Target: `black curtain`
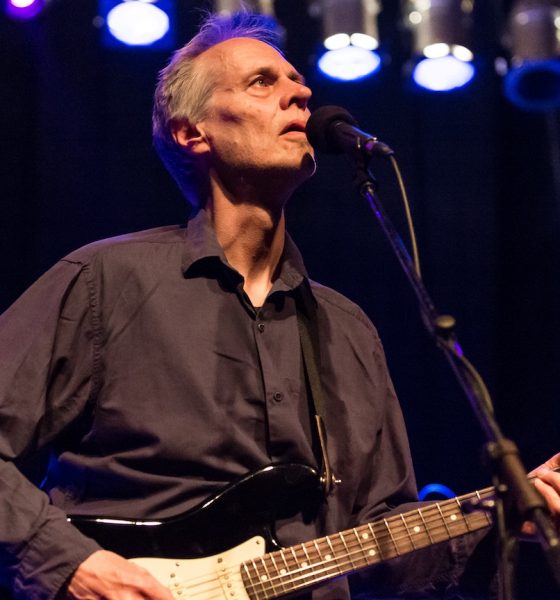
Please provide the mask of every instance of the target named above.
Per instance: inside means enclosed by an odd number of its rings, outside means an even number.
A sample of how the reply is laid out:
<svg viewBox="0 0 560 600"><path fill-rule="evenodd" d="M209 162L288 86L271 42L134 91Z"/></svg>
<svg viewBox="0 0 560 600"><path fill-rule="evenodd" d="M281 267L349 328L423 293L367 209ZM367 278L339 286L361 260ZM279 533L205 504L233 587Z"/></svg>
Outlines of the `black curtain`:
<svg viewBox="0 0 560 600"><path fill-rule="evenodd" d="M406 81L407 45L398 22L398 2L385 2L380 25L384 42L385 64L377 77L346 85L329 82L316 73L313 58L318 50L318 23L310 18L302 1L277 1L278 17L288 31L286 57L305 74L314 90L313 105L338 104L348 107L363 127L394 147L411 197L425 282L441 312L455 316L463 349L488 381L504 431L518 442L527 466L537 465L559 448L559 386L556 375L560 357L560 249L560 178L558 114L526 114L505 102L493 64L498 48L499 22L491 3L476 3L477 78L471 85L450 95L421 92ZM150 126L151 98L158 70L165 64L170 51L104 49L98 29L92 25L98 3L60 0L34 22L0 21L1 129L0 309L6 308L38 276L69 250L99 238L183 220L187 214L185 203L151 147ZM423 330L413 295L369 210L352 186L353 166L344 158L320 156L318 173L296 193L288 209L288 227L303 252L311 277L335 288L360 304L378 326L407 421L420 486L432 482L443 482L459 493L488 485L489 473L481 460L483 436L444 359ZM406 231L396 182L388 164L377 160L373 165L385 206L406 240ZM187 40L195 30L202 2L178 2L177 46ZM532 549L520 568L520 591L535 599L534 569L544 570L539 553ZM555 597L546 574L538 577L543 589L538 598Z"/></svg>

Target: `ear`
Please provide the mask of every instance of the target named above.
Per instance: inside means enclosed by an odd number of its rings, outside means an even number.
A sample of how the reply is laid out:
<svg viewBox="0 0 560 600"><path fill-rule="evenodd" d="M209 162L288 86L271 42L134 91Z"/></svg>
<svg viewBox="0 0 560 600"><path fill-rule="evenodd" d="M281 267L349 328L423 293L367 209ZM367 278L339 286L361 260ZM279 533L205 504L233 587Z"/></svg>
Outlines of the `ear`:
<svg viewBox="0 0 560 600"><path fill-rule="evenodd" d="M196 155L200 155L206 153L209 149L209 147L204 134L197 125L193 125L185 120L178 122L172 124L172 135L176 142L186 150L189 154Z"/></svg>

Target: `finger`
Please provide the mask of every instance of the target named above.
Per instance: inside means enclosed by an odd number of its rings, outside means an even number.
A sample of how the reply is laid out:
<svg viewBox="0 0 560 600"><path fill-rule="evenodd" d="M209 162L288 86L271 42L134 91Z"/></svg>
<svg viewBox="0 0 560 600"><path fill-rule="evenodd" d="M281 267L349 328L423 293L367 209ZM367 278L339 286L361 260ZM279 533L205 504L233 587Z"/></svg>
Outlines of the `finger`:
<svg viewBox="0 0 560 600"><path fill-rule="evenodd" d="M143 566L138 564L133 561L127 561L127 563L131 569L137 573L138 577L136 584L137 589L143 599L150 600L175 600L169 588L163 585L150 571Z"/></svg>
<svg viewBox="0 0 560 600"><path fill-rule="evenodd" d="M544 468L545 469L539 469L536 473L536 479L542 481L547 484L554 489L560 494L560 473Z"/></svg>
<svg viewBox="0 0 560 600"><path fill-rule="evenodd" d="M142 587L142 597L148 600L174 600L173 596L170 590L165 587L150 575Z"/></svg>
<svg viewBox="0 0 560 600"><path fill-rule="evenodd" d="M539 477L535 480L534 484L537 489L543 496L547 504L549 509L554 516L558 519L560 516L560 496L557 489Z"/></svg>
<svg viewBox="0 0 560 600"><path fill-rule="evenodd" d="M145 600L173 600L173 596L170 590L162 584L145 568L130 562L131 571L135 576L128 581L123 582L125 590L129 586L130 592Z"/></svg>
<svg viewBox="0 0 560 600"><path fill-rule="evenodd" d="M101 550L94 553L80 565L70 580L68 587L68 597L77 600L93 600L97 599L114 600L173 600L172 593L144 568L113 553Z"/></svg>
<svg viewBox="0 0 560 600"><path fill-rule="evenodd" d="M554 469L560 467L560 452L549 459L544 463L535 469L531 471L529 475L534 476L541 469Z"/></svg>

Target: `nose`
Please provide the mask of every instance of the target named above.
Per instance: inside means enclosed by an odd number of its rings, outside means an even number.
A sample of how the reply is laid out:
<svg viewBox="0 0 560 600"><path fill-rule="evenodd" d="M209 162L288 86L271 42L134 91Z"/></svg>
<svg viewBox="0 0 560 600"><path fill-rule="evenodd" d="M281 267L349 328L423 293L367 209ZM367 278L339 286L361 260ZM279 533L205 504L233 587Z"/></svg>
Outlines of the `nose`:
<svg viewBox="0 0 560 600"><path fill-rule="evenodd" d="M293 104L295 104L304 111L306 109L310 98L311 98L312 92L310 88L301 82L289 79L287 83L285 92L283 96L281 105L284 110L288 108Z"/></svg>

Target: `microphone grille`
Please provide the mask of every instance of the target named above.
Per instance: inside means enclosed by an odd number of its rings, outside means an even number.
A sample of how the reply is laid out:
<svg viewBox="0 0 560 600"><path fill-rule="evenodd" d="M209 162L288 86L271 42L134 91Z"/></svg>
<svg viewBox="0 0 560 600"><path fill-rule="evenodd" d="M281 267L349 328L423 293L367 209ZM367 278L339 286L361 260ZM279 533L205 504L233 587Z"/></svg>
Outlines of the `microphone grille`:
<svg viewBox="0 0 560 600"><path fill-rule="evenodd" d="M320 151L328 153L343 153L331 131L331 127L334 123L342 121L356 126L357 122L347 110L341 107L332 105L328 105L320 107L313 111L306 125L306 134L309 141L314 148Z"/></svg>

